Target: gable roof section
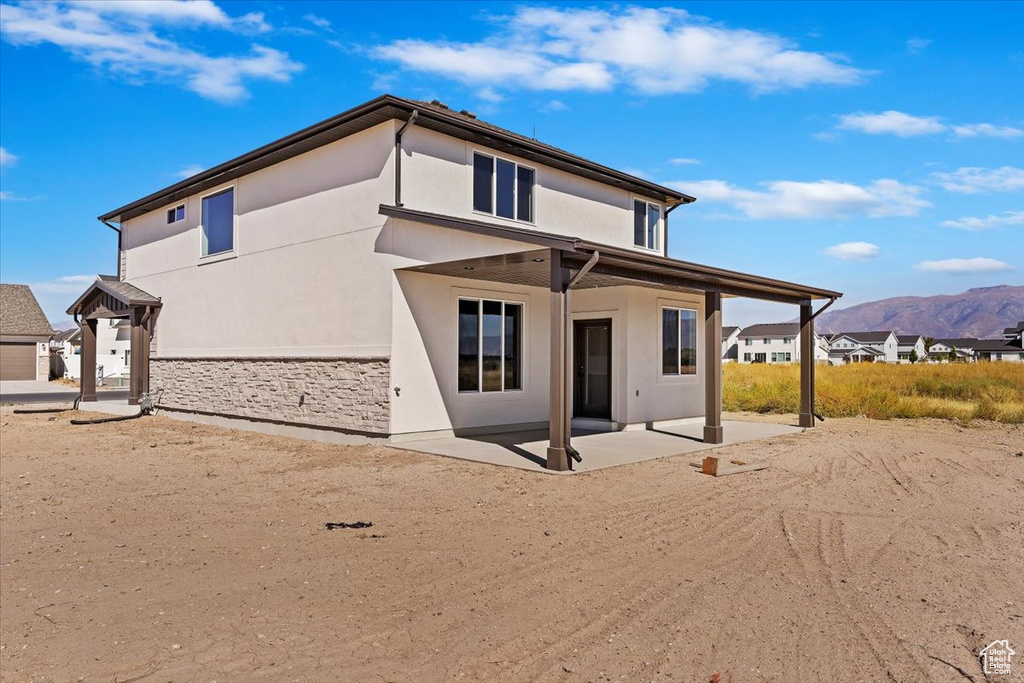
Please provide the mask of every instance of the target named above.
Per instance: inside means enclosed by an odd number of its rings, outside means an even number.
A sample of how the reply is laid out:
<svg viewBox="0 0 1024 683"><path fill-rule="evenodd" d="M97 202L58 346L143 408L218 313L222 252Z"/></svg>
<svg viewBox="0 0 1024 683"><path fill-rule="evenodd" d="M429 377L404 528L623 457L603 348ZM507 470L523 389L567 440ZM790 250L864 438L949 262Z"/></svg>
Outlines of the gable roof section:
<svg viewBox="0 0 1024 683"><path fill-rule="evenodd" d="M101 221L122 222L198 193L331 143L392 119L407 121L415 110L419 112L415 125L537 162L569 173L628 190L673 204L691 203L694 198L677 191L603 165L497 126L481 121L466 111L456 112L436 101L426 102L401 98L387 94L284 137L100 216Z"/></svg>
<svg viewBox="0 0 1024 683"><path fill-rule="evenodd" d="M868 331L864 332L844 332L840 333L835 337L847 337L861 344L880 343L885 342L892 333L892 331Z"/></svg>
<svg viewBox="0 0 1024 683"><path fill-rule="evenodd" d="M80 328L76 327L73 327L68 329L55 332L52 341L61 344L65 342L69 342L76 338L81 332Z"/></svg>
<svg viewBox="0 0 1024 683"><path fill-rule="evenodd" d="M721 331L723 340L729 338L732 334L740 329L738 326L723 326Z"/></svg>
<svg viewBox="0 0 1024 683"><path fill-rule="evenodd" d="M897 341L899 345L915 345L918 340L922 340L924 338L919 335L897 335Z"/></svg>
<svg viewBox="0 0 1024 683"><path fill-rule="evenodd" d="M1019 352L1023 349L1020 342L1016 340L1011 341L1003 339L981 339L976 341L972 347L974 351L991 352Z"/></svg>
<svg viewBox="0 0 1024 683"><path fill-rule="evenodd" d="M743 328L739 336L744 338L751 337L794 337L799 334L800 326L798 323L780 323L776 324L756 324Z"/></svg>
<svg viewBox="0 0 1024 683"><path fill-rule="evenodd" d="M973 348L975 344L979 341L977 338L958 338L954 339L936 339L935 341L949 347L958 349L967 348Z"/></svg>
<svg viewBox="0 0 1024 683"><path fill-rule="evenodd" d="M28 285L20 284L0 284L0 334L4 335L45 336L49 337L53 334L53 330L35 297Z"/></svg>
<svg viewBox="0 0 1024 683"><path fill-rule="evenodd" d="M155 297L126 281L120 281L108 276L101 275L86 290L67 310L68 315L81 315L85 313L86 303L96 295L104 295L113 302L117 302L121 305L119 309L126 309L137 306L161 306L161 299Z"/></svg>

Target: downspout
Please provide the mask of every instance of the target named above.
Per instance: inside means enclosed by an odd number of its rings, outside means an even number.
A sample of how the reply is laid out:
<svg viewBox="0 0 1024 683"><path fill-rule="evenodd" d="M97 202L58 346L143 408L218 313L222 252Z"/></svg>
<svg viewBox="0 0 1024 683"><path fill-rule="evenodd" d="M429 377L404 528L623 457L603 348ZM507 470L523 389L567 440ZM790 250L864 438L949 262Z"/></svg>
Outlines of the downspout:
<svg viewBox="0 0 1024 683"><path fill-rule="evenodd" d="M669 214L683 204L681 203L677 203L666 207L665 211L664 226L664 255L668 257L669 237L669 229L668 231L669 224L668 220Z"/></svg>
<svg viewBox="0 0 1024 683"><path fill-rule="evenodd" d="M810 319L813 320L827 309L837 301L839 297L832 297L827 304L826 304L820 309L816 312L811 315Z"/></svg>
<svg viewBox="0 0 1024 683"><path fill-rule="evenodd" d="M594 251L590 258L570 280L566 287L565 318L566 336L572 334L572 299L571 294L572 290L579 282L598 262L600 255L598 251ZM566 442L565 447L567 454L578 463L583 461L579 453L571 444L572 399L567 398L565 405ZM568 386L572 386L573 370L573 363L570 355L567 351L564 357L566 382Z"/></svg>
<svg viewBox="0 0 1024 683"><path fill-rule="evenodd" d="M404 206L401 200L401 180L402 176L401 172L402 156L402 137L405 132L415 121L419 115L418 109L413 111L410 117L397 132L395 138L395 149L396 153L395 170L395 206L400 207Z"/></svg>
<svg viewBox="0 0 1024 683"><path fill-rule="evenodd" d="M117 256L117 271L118 281L122 280L121 258L122 246L122 233L120 229L109 222L102 218L97 219L108 227L116 232L118 236L117 239L118 243L117 245L118 249Z"/></svg>

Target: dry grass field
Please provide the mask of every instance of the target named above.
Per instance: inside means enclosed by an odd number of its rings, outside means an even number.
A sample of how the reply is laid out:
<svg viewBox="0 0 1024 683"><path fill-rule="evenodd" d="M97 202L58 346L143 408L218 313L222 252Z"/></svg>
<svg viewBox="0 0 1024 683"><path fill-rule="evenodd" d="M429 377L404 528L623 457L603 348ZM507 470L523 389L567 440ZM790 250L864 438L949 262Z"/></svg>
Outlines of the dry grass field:
<svg viewBox="0 0 1024 683"><path fill-rule="evenodd" d="M817 409L826 417L852 417L863 416L875 419L911 418L935 418L965 421L979 419L1015 424L1024 423L1024 363L982 363L969 364L920 364L908 365L862 364L843 366L817 366L815 376ZM793 413L799 410L799 364L775 365L743 365L731 363L724 366L723 402L725 410L765 413Z"/></svg>

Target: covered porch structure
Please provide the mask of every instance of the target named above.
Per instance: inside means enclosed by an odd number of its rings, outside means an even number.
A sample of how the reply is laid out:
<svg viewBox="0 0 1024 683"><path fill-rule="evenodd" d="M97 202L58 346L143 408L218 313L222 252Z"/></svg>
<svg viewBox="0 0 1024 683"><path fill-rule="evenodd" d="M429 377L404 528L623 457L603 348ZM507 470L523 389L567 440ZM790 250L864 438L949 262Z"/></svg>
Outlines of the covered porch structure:
<svg viewBox="0 0 1024 683"><path fill-rule="evenodd" d="M101 319L127 319L130 325L129 388L128 405L138 405L142 397L149 393L149 367L150 349L155 323L162 305L160 299L149 294L128 282L109 276L101 276L66 310L81 328L81 357L80 402L96 402L97 348L97 321Z"/></svg>
<svg viewBox="0 0 1024 683"><path fill-rule="evenodd" d="M402 270L450 277L543 288L549 292L549 347L550 357L548 438L543 456L544 468L557 471L569 470L578 453L573 446L572 422L573 418L572 296L574 291L615 287L637 287L703 297L703 320L698 322L698 333L703 340L700 362L703 367L704 419L698 434L683 435L707 445L721 444L729 440L725 430L736 428L722 423L722 353L721 348L722 298L747 297L798 306L801 330L801 397L799 427L806 428L815 426L814 381L814 317L840 297L842 293L672 259L653 254L515 227L382 205L379 212L385 216L517 241L529 246L523 251L407 267ZM828 301L816 311L812 308L815 300Z"/></svg>

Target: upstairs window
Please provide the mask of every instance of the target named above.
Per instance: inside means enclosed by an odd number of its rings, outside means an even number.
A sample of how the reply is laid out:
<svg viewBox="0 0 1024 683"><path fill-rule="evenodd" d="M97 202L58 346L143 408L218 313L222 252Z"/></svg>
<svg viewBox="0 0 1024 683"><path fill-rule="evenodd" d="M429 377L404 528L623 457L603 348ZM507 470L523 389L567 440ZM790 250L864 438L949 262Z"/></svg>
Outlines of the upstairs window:
<svg viewBox="0 0 1024 683"><path fill-rule="evenodd" d="M634 244L639 247L652 250L660 250L661 238L661 206L641 200L634 200Z"/></svg>
<svg viewBox="0 0 1024 683"><path fill-rule="evenodd" d="M180 204L182 205L167 209L167 225L182 221L185 219L185 204Z"/></svg>
<svg viewBox="0 0 1024 683"><path fill-rule="evenodd" d="M663 360L662 375L692 375L697 373L697 359L696 326L697 314L695 310L674 308L662 308L662 352Z"/></svg>
<svg viewBox="0 0 1024 683"><path fill-rule="evenodd" d="M231 251L233 247L234 227L234 209L233 188L229 188L202 198L202 255L207 256Z"/></svg>
<svg viewBox="0 0 1024 683"><path fill-rule="evenodd" d="M535 182L535 170L501 158L475 153L473 175L473 210L509 219L527 222L534 222L533 198Z"/></svg>

